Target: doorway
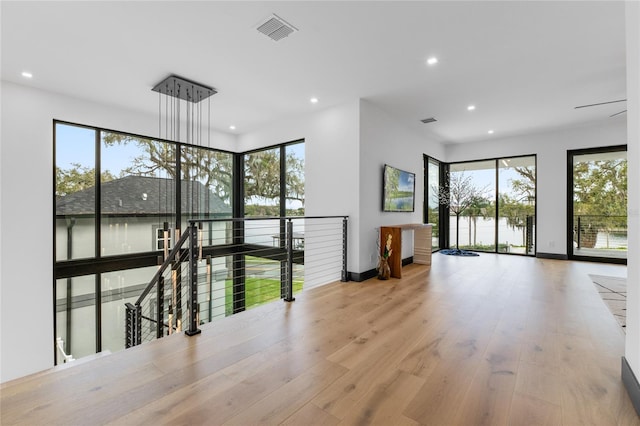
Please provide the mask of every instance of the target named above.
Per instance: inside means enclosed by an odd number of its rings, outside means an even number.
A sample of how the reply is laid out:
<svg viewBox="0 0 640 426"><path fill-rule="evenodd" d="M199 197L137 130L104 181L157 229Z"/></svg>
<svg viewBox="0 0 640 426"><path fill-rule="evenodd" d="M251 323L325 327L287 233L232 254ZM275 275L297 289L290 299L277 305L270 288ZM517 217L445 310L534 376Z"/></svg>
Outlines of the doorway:
<svg viewBox="0 0 640 426"><path fill-rule="evenodd" d="M602 148L568 151L568 173L567 240L568 258L576 260L599 261L613 263L627 263L627 235L627 146L616 146Z"/></svg>

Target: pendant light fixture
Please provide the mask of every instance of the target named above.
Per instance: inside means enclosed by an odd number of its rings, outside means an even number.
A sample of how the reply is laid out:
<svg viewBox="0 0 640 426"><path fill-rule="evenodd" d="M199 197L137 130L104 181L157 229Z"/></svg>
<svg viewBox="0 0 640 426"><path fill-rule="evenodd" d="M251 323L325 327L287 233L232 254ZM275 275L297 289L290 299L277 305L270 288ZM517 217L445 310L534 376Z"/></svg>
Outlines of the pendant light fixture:
<svg viewBox="0 0 640 426"><path fill-rule="evenodd" d="M175 75L171 75L154 86L152 90L159 93L159 138L179 142L185 142L189 144L201 146L205 136L208 145L210 145L210 97L218 92L215 89L186 79ZM203 135L203 116L206 112L206 136ZM203 101L208 99L206 110L204 112Z"/></svg>
<svg viewBox="0 0 640 426"><path fill-rule="evenodd" d="M154 86L152 90L159 93L158 109L159 121L158 139L194 145L204 146L203 141L209 147L211 146L210 133L210 97L218 92L215 89L186 79L175 75L171 75ZM158 212L162 211L161 200L165 201L164 212L167 221L171 215L170 192L175 191L176 196L180 198L181 190L180 185L172 185L176 180L177 176L167 177L158 180L158 194L165 193L164 197L158 196ZM172 245L169 235L168 223L164 222L163 243L165 260ZM173 232L173 241L177 242L180 237L180 223L176 223ZM170 157L180 155L180 150L175 150L171 156L171 149L163 150L163 155ZM193 192L197 184L191 181L191 188ZM163 192L162 188L162 181L166 185ZM169 163L169 158L164 158L165 163ZM204 101L208 101L205 110ZM204 114L206 122L202 119Z"/></svg>

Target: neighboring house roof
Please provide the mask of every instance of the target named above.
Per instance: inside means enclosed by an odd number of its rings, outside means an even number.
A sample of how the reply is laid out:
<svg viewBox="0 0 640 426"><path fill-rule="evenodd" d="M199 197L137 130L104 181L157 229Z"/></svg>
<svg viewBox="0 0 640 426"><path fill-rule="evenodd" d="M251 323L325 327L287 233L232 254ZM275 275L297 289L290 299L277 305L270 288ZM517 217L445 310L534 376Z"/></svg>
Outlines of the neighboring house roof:
<svg viewBox="0 0 640 426"><path fill-rule="evenodd" d="M129 176L102 183L101 187L102 209L101 214L128 215L163 215L175 213L175 184L173 179L137 176ZM181 181L182 198L181 207L183 213L194 213L231 214L231 207L225 204L222 199L199 181ZM90 188L61 197L56 200L56 216L95 214L95 188Z"/></svg>

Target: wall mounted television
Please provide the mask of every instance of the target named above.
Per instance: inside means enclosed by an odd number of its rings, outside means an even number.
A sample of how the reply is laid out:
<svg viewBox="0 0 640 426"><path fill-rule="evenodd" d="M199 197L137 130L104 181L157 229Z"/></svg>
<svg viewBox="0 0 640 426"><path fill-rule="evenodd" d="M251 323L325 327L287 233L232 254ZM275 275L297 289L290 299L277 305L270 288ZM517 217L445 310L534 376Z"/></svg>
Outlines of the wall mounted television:
<svg viewBox="0 0 640 426"><path fill-rule="evenodd" d="M382 210L386 212L413 212L415 207L415 174L413 173L401 170L386 164L385 163L383 177L383 201Z"/></svg>

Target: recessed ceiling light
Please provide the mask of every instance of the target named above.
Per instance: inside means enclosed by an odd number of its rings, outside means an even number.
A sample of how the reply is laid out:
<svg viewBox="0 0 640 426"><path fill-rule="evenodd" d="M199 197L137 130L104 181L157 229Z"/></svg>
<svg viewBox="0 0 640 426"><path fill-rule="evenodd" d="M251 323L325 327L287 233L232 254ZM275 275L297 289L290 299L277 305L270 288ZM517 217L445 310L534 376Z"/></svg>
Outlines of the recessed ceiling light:
<svg viewBox="0 0 640 426"><path fill-rule="evenodd" d="M32 73L31 73L27 71L23 71L21 75L26 78L31 78L33 77Z"/></svg>
<svg viewBox="0 0 640 426"><path fill-rule="evenodd" d="M318 103L318 99L314 97L313 96L310 100L310 102L314 104L317 103Z"/></svg>
<svg viewBox="0 0 640 426"><path fill-rule="evenodd" d="M494 130L490 130L489 129L488 134L493 134L494 132Z"/></svg>
<svg viewBox="0 0 640 426"><path fill-rule="evenodd" d="M236 126L234 125L230 125L229 128L231 130L235 130L236 128Z"/></svg>
<svg viewBox="0 0 640 426"><path fill-rule="evenodd" d="M430 65L434 65L438 63L438 59L435 57L430 57L429 59L428 57L427 64Z"/></svg>
<svg viewBox="0 0 640 426"><path fill-rule="evenodd" d="M476 109L475 105L469 105L467 108L468 111L472 111Z"/></svg>

